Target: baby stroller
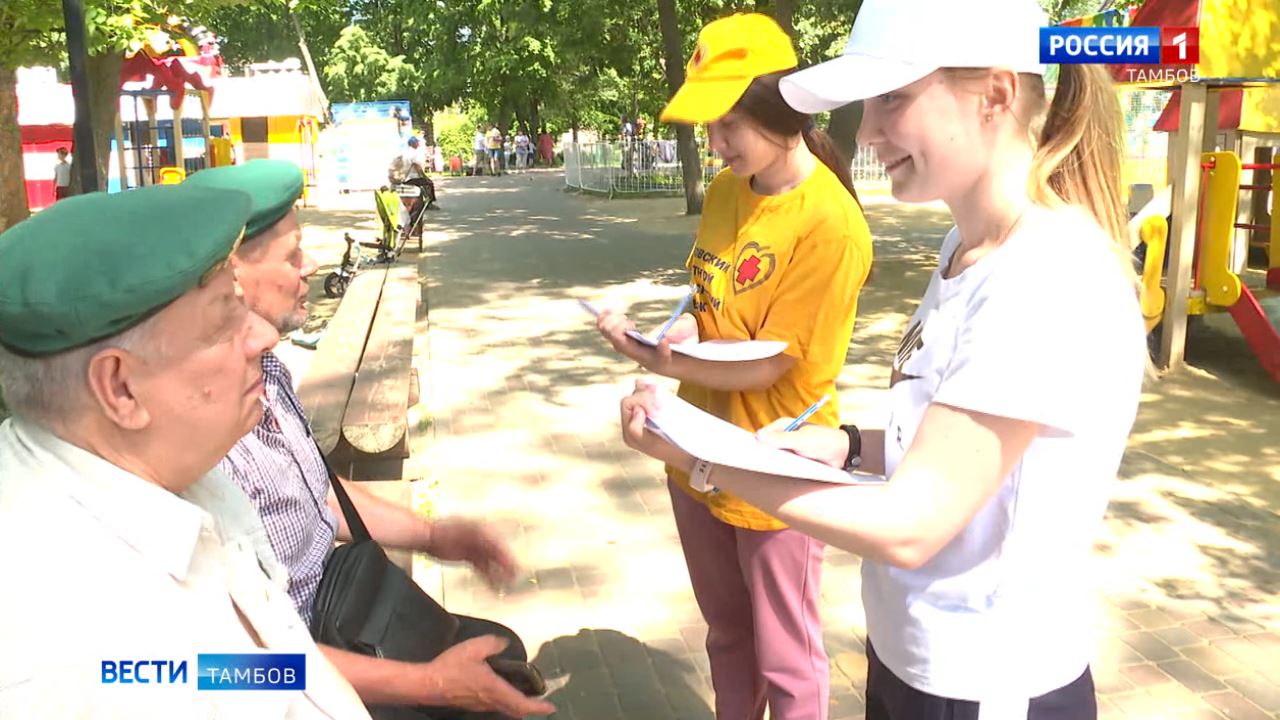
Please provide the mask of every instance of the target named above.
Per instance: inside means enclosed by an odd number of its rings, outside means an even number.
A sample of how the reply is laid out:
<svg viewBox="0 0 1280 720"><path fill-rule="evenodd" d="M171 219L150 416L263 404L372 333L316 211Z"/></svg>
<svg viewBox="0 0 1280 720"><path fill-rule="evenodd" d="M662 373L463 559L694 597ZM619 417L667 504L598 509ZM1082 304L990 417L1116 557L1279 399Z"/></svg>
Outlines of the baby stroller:
<svg viewBox="0 0 1280 720"><path fill-rule="evenodd" d="M347 245L340 267L326 276L323 287L327 296L333 298L342 296L362 265L373 263L392 263L398 258L416 226L421 251L421 216L415 224L405 224L409 217L409 212L401 198L414 199L419 189L411 185L403 185L394 190L384 187L374 193L375 205L383 228L378 242L358 241L348 233L344 233L344 239ZM376 252L372 253L366 252L365 248Z"/></svg>

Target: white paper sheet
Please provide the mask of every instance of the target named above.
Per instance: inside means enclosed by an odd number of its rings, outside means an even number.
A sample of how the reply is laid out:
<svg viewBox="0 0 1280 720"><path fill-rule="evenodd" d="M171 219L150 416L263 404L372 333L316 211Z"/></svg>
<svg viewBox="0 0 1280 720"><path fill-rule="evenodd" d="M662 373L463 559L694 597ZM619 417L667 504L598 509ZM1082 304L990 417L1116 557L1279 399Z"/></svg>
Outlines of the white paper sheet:
<svg viewBox="0 0 1280 720"><path fill-rule="evenodd" d="M694 456L716 464L781 476L801 478L839 484L879 484L885 482L882 476L859 473L852 474L762 443L751 433L701 410L665 390L658 389L657 412L649 418L650 426L673 444Z"/></svg>
<svg viewBox="0 0 1280 720"><path fill-rule="evenodd" d="M776 356L786 349L787 343L782 341L732 340L711 340L704 342L685 342L671 345L671 351L704 360L722 362L736 362L757 360ZM658 343L636 330L628 330L626 335L649 347L656 347ZM588 301L578 300L579 304L589 313L596 317L601 311Z"/></svg>

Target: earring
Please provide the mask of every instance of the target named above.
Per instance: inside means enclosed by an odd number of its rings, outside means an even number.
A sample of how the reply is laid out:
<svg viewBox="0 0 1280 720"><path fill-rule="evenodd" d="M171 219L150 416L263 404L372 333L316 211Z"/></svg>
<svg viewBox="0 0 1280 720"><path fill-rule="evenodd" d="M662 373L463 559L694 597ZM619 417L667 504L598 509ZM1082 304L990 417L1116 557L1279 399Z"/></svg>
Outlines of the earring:
<svg viewBox="0 0 1280 720"><path fill-rule="evenodd" d="M989 112L985 115L984 120L985 122L989 123L991 122L993 118L993 114Z"/></svg>

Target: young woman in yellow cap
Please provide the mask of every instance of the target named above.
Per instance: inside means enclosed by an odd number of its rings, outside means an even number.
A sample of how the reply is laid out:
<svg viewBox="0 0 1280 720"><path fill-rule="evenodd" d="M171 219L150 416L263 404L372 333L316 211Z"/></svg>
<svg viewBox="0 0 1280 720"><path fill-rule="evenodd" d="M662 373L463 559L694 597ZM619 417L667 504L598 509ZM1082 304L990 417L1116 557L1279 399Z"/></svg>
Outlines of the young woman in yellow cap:
<svg viewBox="0 0 1280 720"><path fill-rule="evenodd" d="M1093 720L1097 711L1089 665L1096 636L1091 619L1090 551L1137 409L1147 357L1134 267L1128 254L1119 184L1119 109L1108 75L1100 66L1062 66L1051 105L1047 100L1037 44L1043 16L1034 0L986 0L981 9L942 0L864 0L844 56L782 80L782 93L793 106L812 113L865 98L859 142L875 149L888 172L896 199L912 202L943 200L957 223L942 241L939 265L913 314L893 363L887 422L883 429L804 427L792 433L760 433L769 442L836 466L856 465L889 478L886 485L843 486L772 477L698 461L643 430L656 398L645 386L623 402L624 436L628 444L740 496L816 538L861 555L868 636L867 719L876 720L1004 719Z"/></svg>
<svg viewBox="0 0 1280 720"><path fill-rule="evenodd" d="M779 340L788 344L782 355L751 362L708 362L670 353L667 341L653 350L625 336L631 325L625 316L603 313L598 326L617 350L657 373L680 380L680 397L747 430L756 431L781 416L796 416L817 400L835 396L835 380L845 361L859 294L873 260L869 232L851 184L849 164L808 116L785 105L777 83L798 64L789 38L772 19L755 13L720 19L703 28L684 83L662 114L664 122L706 123L710 142L728 166L708 187L696 240L687 263L696 290L693 308L667 333L668 340ZM696 598L709 627L707 643L718 718L729 720L762 718L767 703L773 720L822 720L828 713L828 667L818 609L823 543L798 532L730 492L704 494L691 490L685 468L668 468L673 508ZM828 428L838 425L836 403L830 401L811 420Z"/></svg>

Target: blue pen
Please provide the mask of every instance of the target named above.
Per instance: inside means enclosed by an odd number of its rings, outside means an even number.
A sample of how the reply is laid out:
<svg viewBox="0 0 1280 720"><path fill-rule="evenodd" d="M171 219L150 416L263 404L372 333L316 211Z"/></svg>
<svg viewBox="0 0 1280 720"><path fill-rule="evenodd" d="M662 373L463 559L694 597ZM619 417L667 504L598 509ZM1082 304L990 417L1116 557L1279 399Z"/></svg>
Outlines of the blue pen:
<svg viewBox="0 0 1280 720"><path fill-rule="evenodd" d="M784 432L789 432L797 430L801 425L815 413L826 403L830 396L825 395L807 408L801 415L796 418L784 428Z"/></svg>
<svg viewBox="0 0 1280 720"><path fill-rule="evenodd" d="M686 294L668 320L660 330L653 341L655 345L661 342L661 341L669 329L683 312L692 298L693 293L691 291Z"/></svg>

